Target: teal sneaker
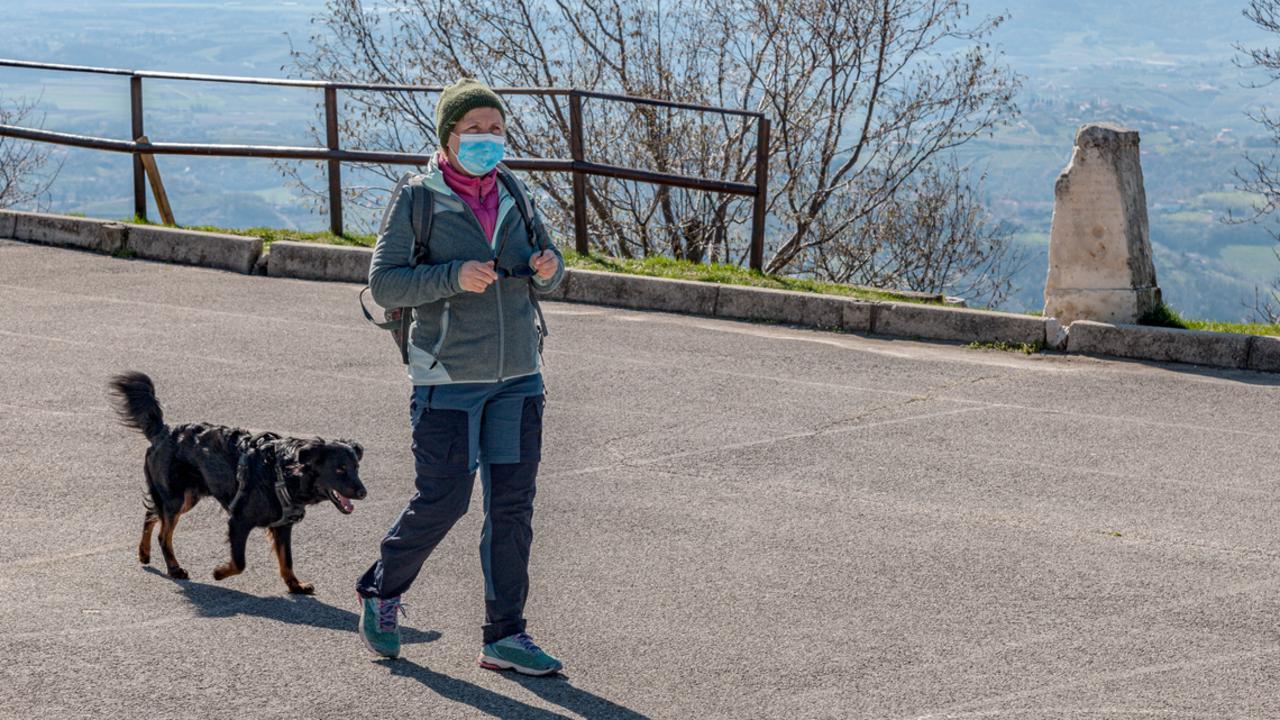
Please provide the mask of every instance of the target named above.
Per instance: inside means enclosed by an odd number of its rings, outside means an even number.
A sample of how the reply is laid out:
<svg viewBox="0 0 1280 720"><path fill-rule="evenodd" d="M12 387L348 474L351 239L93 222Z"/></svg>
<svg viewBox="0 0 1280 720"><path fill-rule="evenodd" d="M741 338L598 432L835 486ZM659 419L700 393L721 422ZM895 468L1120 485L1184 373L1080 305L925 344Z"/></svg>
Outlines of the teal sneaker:
<svg viewBox="0 0 1280 720"><path fill-rule="evenodd" d="M360 635L365 645L373 652L386 658L397 658L400 652L401 642L398 615L404 613L404 607L399 596L391 598L362 598L362 609L358 626Z"/></svg>
<svg viewBox="0 0 1280 720"><path fill-rule="evenodd" d="M535 676L542 676L560 671L564 666L559 660L542 650L527 633L522 632L502 639L484 646L477 662L483 668L494 670L514 669L518 673Z"/></svg>

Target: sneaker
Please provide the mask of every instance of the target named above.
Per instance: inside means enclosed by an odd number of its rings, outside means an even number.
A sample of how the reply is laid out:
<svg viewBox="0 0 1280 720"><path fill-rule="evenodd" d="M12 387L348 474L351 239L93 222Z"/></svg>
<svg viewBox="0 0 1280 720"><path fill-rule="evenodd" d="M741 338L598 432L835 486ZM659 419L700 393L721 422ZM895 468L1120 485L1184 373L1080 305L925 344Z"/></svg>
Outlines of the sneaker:
<svg viewBox="0 0 1280 720"><path fill-rule="evenodd" d="M481 667L494 670L513 669L519 673L527 675L540 676L560 671L564 666L559 660L542 650L527 633L522 632L502 639L484 646L477 662Z"/></svg>
<svg viewBox="0 0 1280 720"><path fill-rule="evenodd" d="M397 658L400 652L401 642L398 615L405 612L400 597L379 599L375 597L362 598L362 610L359 622L359 633L365 645L373 652L386 658Z"/></svg>

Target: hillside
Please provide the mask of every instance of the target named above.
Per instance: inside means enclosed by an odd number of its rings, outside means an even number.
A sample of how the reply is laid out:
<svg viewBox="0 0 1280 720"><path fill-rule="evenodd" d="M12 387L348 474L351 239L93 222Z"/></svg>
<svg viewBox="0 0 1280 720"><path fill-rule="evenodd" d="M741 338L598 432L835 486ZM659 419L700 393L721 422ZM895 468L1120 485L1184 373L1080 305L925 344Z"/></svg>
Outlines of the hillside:
<svg viewBox="0 0 1280 720"><path fill-rule="evenodd" d="M1232 173L1246 150L1268 144L1244 113L1275 93L1244 86L1253 76L1232 65L1233 43L1262 43L1269 40L1240 15L1244 0L1210 4L1193 0L1144 0L1126 3L974 0L972 14L1008 14L993 39L1013 69L1026 77L1017 124L964 149L961 155L987 174L988 203L997 219L1010 223L1031 259L1010 309L1039 308L1054 178L1066 164L1076 127L1090 120L1115 120L1140 129L1158 271L1169 301L1190 315L1226 320L1241 319L1255 286L1280 273L1271 235L1263 226L1222 224L1226 209L1246 210L1250 199L1232 190ZM59 62L230 74L282 75L290 42L305 42L322 0L270 3L227 0L182 3L135 0L88 5L75 0L9 0L0 27L7 39L3 55ZM308 143L305 126L315 115L316 92L148 80L146 129L153 137L204 142ZM243 227L261 225L320 230L326 221L301 203L269 161L162 157L161 168L181 222ZM129 128L127 83L119 78L0 69L0 93L39 99L47 128L120 137ZM128 157L71 150L50 200L54 210L117 218L131 213Z"/></svg>

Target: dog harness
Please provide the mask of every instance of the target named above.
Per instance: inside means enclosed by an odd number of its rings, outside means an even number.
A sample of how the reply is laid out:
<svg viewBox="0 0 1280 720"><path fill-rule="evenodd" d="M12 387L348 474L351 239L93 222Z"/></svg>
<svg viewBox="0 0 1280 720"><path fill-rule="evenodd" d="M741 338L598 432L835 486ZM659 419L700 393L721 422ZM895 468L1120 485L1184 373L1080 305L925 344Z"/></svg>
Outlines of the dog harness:
<svg viewBox="0 0 1280 720"><path fill-rule="evenodd" d="M277 500L281 507L281 517L267 527L273 528L295 523L302 519L305 514L305 506L294 502L288 489L283 469L277 458L272 461L275 468L276 479L274 485L274 490ZM247 477L249 457L249 453L242 453L239 460L237 470L237 481L242 493L247 486Z"/></svg>
<svg viewBox="0 0 1280 720"><path fill-rule="evenodd" d="M305 513L305 506L294 503L288 490L282 467L278 460L275 464L276 480L274 487L277 499L281 505L282 511L281 518L268 527L277 527L292 524L302 519Z"/></svg>

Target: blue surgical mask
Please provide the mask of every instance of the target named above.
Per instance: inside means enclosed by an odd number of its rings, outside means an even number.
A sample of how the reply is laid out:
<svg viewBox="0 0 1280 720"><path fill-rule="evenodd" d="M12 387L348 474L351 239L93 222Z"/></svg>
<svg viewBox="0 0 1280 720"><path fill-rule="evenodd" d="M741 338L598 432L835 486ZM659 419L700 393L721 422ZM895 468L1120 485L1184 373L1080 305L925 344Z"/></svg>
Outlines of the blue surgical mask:
<svg viewBox="0 0 1280 720"><path fill-rule="evenodd" d="M505 137L487 133L458 134L460 141L457 157L464 170L472 175L481 176L494 169L504 156L505 146Z"/></svg>

